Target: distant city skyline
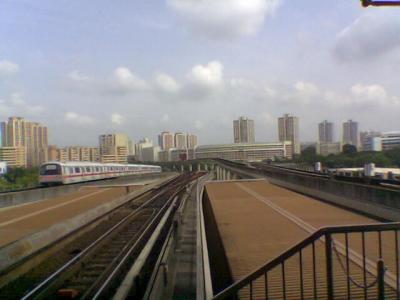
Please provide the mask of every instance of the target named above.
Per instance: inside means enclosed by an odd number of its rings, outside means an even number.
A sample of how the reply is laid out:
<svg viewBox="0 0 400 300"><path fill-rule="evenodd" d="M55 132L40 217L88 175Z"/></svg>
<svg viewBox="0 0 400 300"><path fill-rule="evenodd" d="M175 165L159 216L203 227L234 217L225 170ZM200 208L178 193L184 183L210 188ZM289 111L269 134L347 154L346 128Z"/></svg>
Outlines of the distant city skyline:
<svg viewBox="0 0 400 300"><path fill-rule="evenodd" d="M360 123L360 131L371 129L383 132L397 129L400 109L400 87L396 79L400 69L397 38L400 29L397 9L363 9L358 0L345 1L293 0L224 1L223 22L214 1L157 0L153 1L124 1L112 5L105 0L72 1L7 1L1 2L0 19L0 119L16 114L47 125L50 129L49 142L60 146L75 145L96 146L98 135L108 132L124 132L136 141L143 137L148 137L155 141L158 133L167 128L172 132L186 130L197 134L202 144L227 143L231 141L232 121L241 115L246 115L256 123L256 141L274 141L278 140L276 118L287 112L301 119L300 136L302 141L315 140L315 124L326 118L336 124L336 132L340 135L339 125L350 117ZM378 115L385 115L385 123L380 119Z"/></svg>

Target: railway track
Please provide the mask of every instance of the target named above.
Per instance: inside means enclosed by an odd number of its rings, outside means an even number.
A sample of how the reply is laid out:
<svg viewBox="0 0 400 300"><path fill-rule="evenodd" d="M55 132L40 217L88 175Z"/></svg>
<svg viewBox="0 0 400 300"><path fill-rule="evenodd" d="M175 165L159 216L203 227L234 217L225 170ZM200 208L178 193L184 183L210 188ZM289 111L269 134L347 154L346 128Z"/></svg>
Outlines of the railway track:
<svg viewBox="0 0 400 300"><path fill-rule="evenodd" d="M92 299L109 298L116 289L129 268L138 256L160 220L167 211L174 211L179 201L179 195L191 181L203 175L201 173L194 173L186 175L181 175L156 190L151 197L139 203L124 207L112 217L121 219L93 242L77 254L39 284L24 295L22 299L55 299L59 298L66 299Z"/></svg>

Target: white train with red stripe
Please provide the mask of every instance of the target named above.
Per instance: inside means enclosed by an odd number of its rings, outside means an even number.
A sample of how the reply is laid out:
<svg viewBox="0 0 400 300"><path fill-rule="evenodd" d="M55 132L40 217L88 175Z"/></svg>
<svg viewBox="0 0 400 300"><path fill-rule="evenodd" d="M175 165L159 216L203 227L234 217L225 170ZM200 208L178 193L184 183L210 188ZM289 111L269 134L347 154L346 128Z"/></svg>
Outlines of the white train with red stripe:
<svg viewBox="0 0 400 300"><path fill-rule="evenodd" d="M67 184L111 178L138 174L159 173L161 172L161 167L152 165L124 164L103 163L85 162L67 162L63 163L59 162L47 162L42 164L39 170L39 181L41 185L48 185Z"/></svg>

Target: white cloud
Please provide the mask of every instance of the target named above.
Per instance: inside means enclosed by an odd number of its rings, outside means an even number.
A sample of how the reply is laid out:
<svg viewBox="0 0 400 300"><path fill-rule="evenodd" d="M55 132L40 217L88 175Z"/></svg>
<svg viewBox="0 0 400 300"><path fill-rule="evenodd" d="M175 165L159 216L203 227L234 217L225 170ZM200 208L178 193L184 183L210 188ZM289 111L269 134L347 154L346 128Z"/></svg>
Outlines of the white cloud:
<svg viewBox="0 0 400 300"><path fill-rule="evenodd" d="M10 101L14 107L15 110L20 113L24 114L33 115L37 115L43 112L44 110L43 106L37 105L31 105L26 102L22 93L12 93L10 97Z"/></svg>
<svg viewBox="0 0 400 300"><path fill-rule="evenodd" d="M267 97L272 98L277 96L277 94L276 90L272 88L269 86L265 86L264 88L264 92Z"/></svg>
<svg viewBox="0 0 400 300"><path fill-rule="evenodd" d="M95 123L94 117L93 119L92 117L85 115L79 114L75 112L69 111L71 112L66 112L64 116L64 120L69 123L73 125L91 125Z"/></svg>
<svg viewBox="0 0 400 300"><path fill-rule="evenodd" d="M223 65L218 61L210 61L206 66L200 65L195 65L192 69L188 76L189 80L193 83L200 86L213 88L222 85L223 81Z"/></svg>
<svg viewBox="0 0 400 300"><path fill-rule="evenodd" d="M174 78L167 74L163 73L157 73L155 77L155 80L158 88L159 88L163 91L169 93L174 93L178 91L179 91L180 87L179 85Z"/></svg>
<svg viewBox="0 0 400 300"><path fill-rule="evenodd" d="M371 85L367 85L358 84L351 86L351 91L354 96L359 97L364 97L373 100L382 99L386 99L387 97L387 93L385 89L385 88L380 85L375 84Z"/></svg>
<svg viewBox="0 0 400 300"><path fill-rule="evenodd" d="M125 119L126 118L121 115L117 113L113 113L111 116L111 122L116 125L120 125L124 123Z"/></svg>
<svg viewBox="0 0 400 300"><path fill-rule="evenodd" d="M4 77L14 75L18 73L20 69L18 65L10 61L6 60L0 60L0 77Z"/></svg>
<svg viewBox="0 0 400 300"><path fill-rule="evenodd" d="M400 19L397 11L393 12L386 10L381 10L373 13L364 14L358 18L351 24L340 32L337 37L334 49L334 53L337 58L343 61L370 61L375 57L390 53L397 49L400 49Z"/></svg>
<svg viewBox="0 0 400 300"><path fill-rule="evenodd" d="M355 113L359 113L361 109L369 111L374 108L378 108L390 111L391 110L397 110L400 103L400 98L389 94L384 87L378 84L364 85L366 84L353 84L347 93L342 94L331 91L325 91L322 96L327 106L337 109L339 106Z"/></svg>
<svg viewBox="0 0 400 300"><path fill-rule="evenodd" d="M92 78L76 70L74 71L73 71L68 74L68 78L74 81L81 82L87 82L92 80Z"/></svg>
<svg viewBox="0 0 400 300"><path fill-rule="evenodd" d="M262 115L262 118L264 122L266 122L267 125L270 126L274 125L275 121L276 123L276 118L275 118L270 114L266 112L265 111Z"/></svg>
<svg viewBox="0 0 400 300"><path fill-rule="evenodd" d="M165 123L170 121L170 116L167 114L163 114L163 116L161 118L161 122Z"/></svg>
<svg viewBox="0 0 400 300"><path fill-rule="evenodd" d="M206 35L213 38L228 38L255 34L261 27L266 17L273 14L283 1L279 0L188 0L167 0L168 6L175 11L188 26L195 31Z"/></svg>
<svg viewBox="0 0 400 300"><path fill-rule="evenodd" d="M301 81L297 82L296 82L294 86L295 90L302 95L309 97L310 96L314 96L318 94L319 92L319 90L317 86L313 83Z"/></svg>
<svg viewBox="0 0 400 300"><path fill-rule="evenodd" d="M251 89L256 87L256 85L253 81L243 78L231 78L228 83L229 83L230 86L234 88L238 88L240 89L242 88Z"/></svg>
<svg viewBox="0 0 400 300"><path fill-rule="evenodd" d="M12 115L19 115L23 116L25 115L32 116L36 116L42 114L45 110L44 106L38 105L34 105L30 104L25 101L23 93L19 92L15 92L5 98L0 100L0 115L4 117L8 117Z"/></svg>
<svg viewBox="0 0 400 300"><path fill-rule="evenodd" d="M128 68L124 67L119 67L114 70L114 77L118 88L120 88L126 91L138 90L142 90L147 88L147 84L146 81L139 77L135 74L131 72Z"/></svg>
<svg viewBox="0 0 400 300"><path fill-rule="evenodd" d="M203 121L197 120L195 122L195 128L198 130L202 129L204 127L204 123L202 122Z"/></svg>

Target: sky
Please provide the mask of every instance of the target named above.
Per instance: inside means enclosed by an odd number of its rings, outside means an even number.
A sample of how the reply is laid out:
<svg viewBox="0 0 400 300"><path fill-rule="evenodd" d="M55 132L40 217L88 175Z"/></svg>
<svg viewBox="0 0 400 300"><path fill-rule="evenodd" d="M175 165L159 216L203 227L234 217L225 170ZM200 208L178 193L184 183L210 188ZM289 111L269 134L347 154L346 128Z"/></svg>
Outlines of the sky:
<svg viewBox="0 0 400 300"><path fill-rule="evenodd" d="M300 141L317 141L317 124L326 119L335 123L335 138L340 139L342 122L351 119L358 121L360 130L400 131L400 8L362 8L359 0L148 0L144 1L120 0L111 1L99 0L0 0L0 120L5 120L14 114L49 126L49 142L60 146L73 145L96 145L100 133L125 132L135 141L147 136L156 142L157 134L164 130L190 132L198 135L200 144L233 143L232 121L243 115L255 120L256 141L277 141L277 118L286 112L300 118Z"/></svg>

